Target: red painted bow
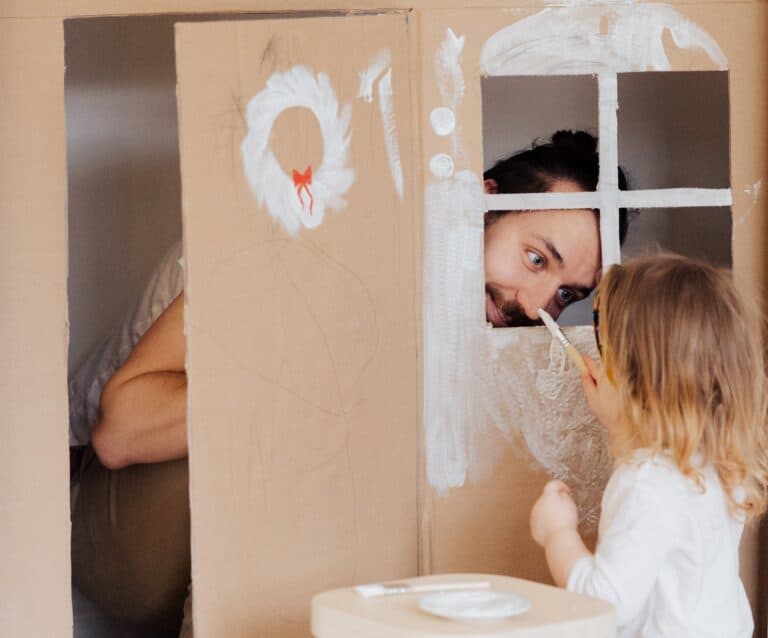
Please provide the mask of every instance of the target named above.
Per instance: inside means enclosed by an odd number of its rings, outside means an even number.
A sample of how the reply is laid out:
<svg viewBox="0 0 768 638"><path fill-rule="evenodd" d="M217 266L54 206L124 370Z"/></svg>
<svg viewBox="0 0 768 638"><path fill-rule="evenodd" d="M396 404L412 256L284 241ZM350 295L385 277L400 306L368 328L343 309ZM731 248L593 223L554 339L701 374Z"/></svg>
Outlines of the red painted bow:
<svg viewBox="0 0 768 638"><path fill-rule="evenodd" d="M313 197L309 188L312 182L312 170L311 166L308 166L303 174L295 169L292 172L293 180L301 206L304 208L304 202L302 196L302 190L306 192L309 197L309 208L310 214L312 214L313 206Z"/></svg>

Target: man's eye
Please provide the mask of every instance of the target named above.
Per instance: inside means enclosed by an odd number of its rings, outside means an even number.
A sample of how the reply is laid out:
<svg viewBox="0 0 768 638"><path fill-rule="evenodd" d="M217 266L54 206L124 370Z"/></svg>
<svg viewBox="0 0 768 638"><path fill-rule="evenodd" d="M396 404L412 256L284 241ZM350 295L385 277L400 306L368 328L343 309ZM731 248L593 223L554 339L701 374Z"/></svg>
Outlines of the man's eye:
<svg viewBox="0 0 768 638"><path fill-rule="evenodd" d="M545 258L539 254L533 251L528 250L530 251L526 251L529 260L531 264L536 268L542 268L545 264Z"/></svg>
<svg viewBox="0 0 768 638"><path fill-rule="evenodd" d="M562 305L567 305L571 303L575 300L576 295L572 290L565 288L560 288L557 293L559 298Z"/></svg>

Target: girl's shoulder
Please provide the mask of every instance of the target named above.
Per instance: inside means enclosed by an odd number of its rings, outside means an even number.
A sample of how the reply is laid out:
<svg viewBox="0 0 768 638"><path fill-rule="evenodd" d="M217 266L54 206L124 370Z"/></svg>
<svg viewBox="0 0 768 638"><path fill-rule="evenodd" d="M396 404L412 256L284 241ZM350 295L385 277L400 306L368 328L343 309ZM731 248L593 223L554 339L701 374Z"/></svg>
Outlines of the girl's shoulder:
<svg viewBox="0 0 768 638"><path fill-rule="evenodd" d="M657 498L662 497L673 501L691 496L704 491L712 481L712 474L707 467L698 467L701 479L699 483L681 471L671 456L645 449L635 450L632 456L617 465L609 482L609 487L614 491L625 492L640 492L647 491Z"/></svg>
<svg viewBox="0 0 768 638"><path fill-rule="evenodd" d="M665 533L677 536L692 508L695 509L696 493L692 488L694 484L678 469L672 459L643 450L636 453L630 458L620 463L616 466L603 495L602 504L601 527L616 525L624 529L632 528L641 520L653 520L665 529Z"/></svg>
<svg viewBox="0 0 768 638"><path fill-rule="evenodd" d="M648 449L637 449L627 458L617 463L615 470L615 474L623 474L637 478L651 478L660 477L669 478L676 475L684 476L675 463L674 459L669 455L661 453Z"/></svg>

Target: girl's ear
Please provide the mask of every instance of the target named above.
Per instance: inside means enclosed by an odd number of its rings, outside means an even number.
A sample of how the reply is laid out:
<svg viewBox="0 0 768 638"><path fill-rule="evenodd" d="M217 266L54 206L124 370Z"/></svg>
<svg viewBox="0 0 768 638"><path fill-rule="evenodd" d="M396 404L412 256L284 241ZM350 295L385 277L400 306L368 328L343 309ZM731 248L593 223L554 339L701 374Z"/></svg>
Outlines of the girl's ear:
<svg viewBox="0 0 768 638"><path fill-rule="evenodd" d="M484 185L486 194L498 194L498 187L497 182L493 179L484 179Z"/></svg>

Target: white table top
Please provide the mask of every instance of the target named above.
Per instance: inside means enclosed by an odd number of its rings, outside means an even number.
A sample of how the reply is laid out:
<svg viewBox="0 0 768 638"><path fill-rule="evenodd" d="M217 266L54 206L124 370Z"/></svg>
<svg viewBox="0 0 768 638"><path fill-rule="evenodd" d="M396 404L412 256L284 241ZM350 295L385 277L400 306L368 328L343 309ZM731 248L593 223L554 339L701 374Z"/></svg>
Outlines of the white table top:
<svg viewBox="0 0 768 638"><path fill-rule="evenodd" d="M504 576L476 574L451 574L399 580L412 584L424 584L481 581L489 581L492 589L517 594L531 601L532 608L521 615L502 620L464 621L449 620L427 614L418 607L418 602L426 593L415 593L363 598L352 588L337 589L319 594L312 599L312 635L316 638L438 638L462 636L476 638L615 638L615 613L612 606L604 602L538 583Z"/></svg>

